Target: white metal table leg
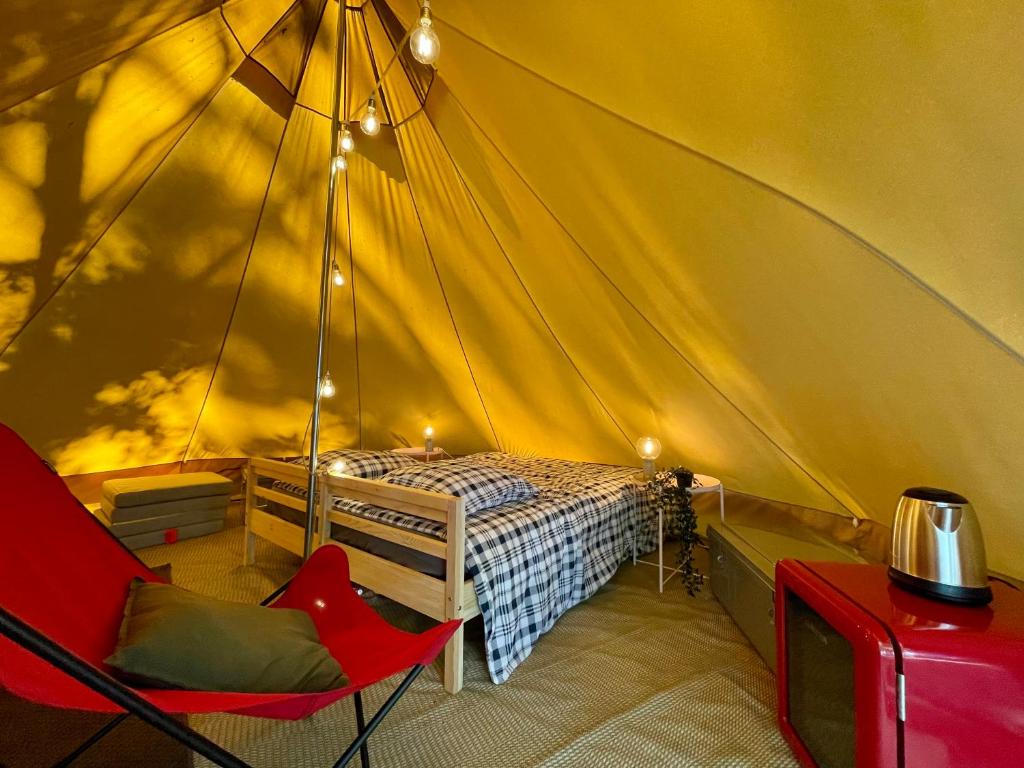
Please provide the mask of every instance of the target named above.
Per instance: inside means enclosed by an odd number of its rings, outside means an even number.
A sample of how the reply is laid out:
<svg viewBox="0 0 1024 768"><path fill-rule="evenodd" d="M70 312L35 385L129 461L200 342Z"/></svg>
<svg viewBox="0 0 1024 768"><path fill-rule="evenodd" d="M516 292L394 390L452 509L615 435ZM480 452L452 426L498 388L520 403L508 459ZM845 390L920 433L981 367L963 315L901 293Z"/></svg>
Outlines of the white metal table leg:
<svg viewBox="0 0 1024 768"><path fill-rule="evenodd" d="M634 566L637 564L637 551L638 531L640 522L638 513L636 514L637 503L634 503L633 527L632 548L632 562Z"/></svg>
<svg viewBox="0 0 1024 768"><path fill-rule="evenodd" d="M659 588L659 593L663 592L664 581L663 574L663 511L659 504L658 523L658 566Z"/></svg>

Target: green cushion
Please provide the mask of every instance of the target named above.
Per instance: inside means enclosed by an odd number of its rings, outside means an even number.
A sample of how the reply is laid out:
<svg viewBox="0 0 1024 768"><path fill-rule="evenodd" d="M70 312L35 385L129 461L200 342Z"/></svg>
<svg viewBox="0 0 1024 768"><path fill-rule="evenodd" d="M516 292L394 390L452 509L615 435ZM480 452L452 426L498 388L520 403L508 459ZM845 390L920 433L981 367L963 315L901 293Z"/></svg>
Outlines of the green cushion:
<svg viewBox="0 0 1024 768"><path fill-rule="evenodd" d="M313 620L303 611L234 603L198 595L168 584L146 583L136 578L131 584L117 649L105 662L131 681L161 687L254 693L317 692L345 686L349 681L338 663L320 642Z"/></svg>
<svg viewBox="0 0 1024 768"><path fill-rule="evenodd" d="M149 504L154 504L184 499L230 494L233 487L232 482L220 475L210 472L173 474L131 478L122 478L107 480L102 483L102 495L112 506L121 508Z"/></svg>
<svg viewBox="0 0 1024 768"><path fill-rule="evenodd" d="M167 529L161 528L156 530L125 535L111 528L112 533L128 548L134 550L168 544L166 533ZM207 535L218 532L224 528L224 520L215 520L173 527L176 532L175 540L180 541L195 537Z"/></svg>
<svg viewBox="0 0 1024 768"><path fill-rule="evenodd" d="M97 512L96 516L119 538L137 534L183 527L204 523L214 522L223 523L225 519L225 511L221 509L210 508L205 510L197 510L188 512L135 519L122 522L112 522L102 509Z"/></svg>
<svg viewBox="0 0 1024 768"><path fill-rule="evenodd" d="M208 512L207 519L213 518L215 512L223 518L230 503L230 495L223 494L185 499L178 499L166 502L125 507L118 507L105 497L101 498L100 509L110 523L121 523L167 515L201 512Z"/></svg>

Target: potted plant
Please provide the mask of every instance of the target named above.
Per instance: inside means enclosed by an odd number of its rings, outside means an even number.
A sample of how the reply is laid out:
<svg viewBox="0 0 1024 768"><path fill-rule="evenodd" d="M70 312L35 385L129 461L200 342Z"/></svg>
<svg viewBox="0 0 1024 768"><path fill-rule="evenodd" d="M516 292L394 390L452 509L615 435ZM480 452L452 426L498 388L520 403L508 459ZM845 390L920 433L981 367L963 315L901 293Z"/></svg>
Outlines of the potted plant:
<svg viewBox="0 0 1024 768"><path fill-rule="evenodd" d="M691 489L694 473L684 467L674 467L655 473L648 486L655 504L655 510L660 511L665 521L667 537L679 539L680 547L677 559L682 584L691 597L700 590L703 583L703 577L694 563L694 549L701 543L697 530L697 518L691 504L692 498Z"/></svg>

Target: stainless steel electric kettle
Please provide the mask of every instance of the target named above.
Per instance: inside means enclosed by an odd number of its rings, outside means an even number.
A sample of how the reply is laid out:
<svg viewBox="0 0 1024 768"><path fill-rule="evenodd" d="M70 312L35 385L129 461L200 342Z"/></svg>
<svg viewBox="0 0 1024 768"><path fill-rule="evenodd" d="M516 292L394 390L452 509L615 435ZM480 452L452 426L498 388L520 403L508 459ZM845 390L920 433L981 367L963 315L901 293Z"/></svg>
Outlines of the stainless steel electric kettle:
<svg viewBox="0 0 1024 768"><path fill-rule="evenodd" d="M985 552L980 526L972 507L966 498L954 492L929 487L916 487L905 490L898 504L892 531L890 577L900 587L931 598L963 604L984 605L992 600L992 592L989 586Z"/></svg>

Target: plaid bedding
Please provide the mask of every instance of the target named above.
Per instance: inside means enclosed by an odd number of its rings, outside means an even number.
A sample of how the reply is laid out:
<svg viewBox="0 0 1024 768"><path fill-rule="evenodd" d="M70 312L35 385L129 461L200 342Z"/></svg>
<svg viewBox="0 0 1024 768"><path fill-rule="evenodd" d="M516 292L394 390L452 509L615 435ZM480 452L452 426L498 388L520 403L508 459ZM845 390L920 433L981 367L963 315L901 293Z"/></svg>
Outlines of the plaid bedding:
<svg viewBox="0 0 1024 768"><path fill-rule="evenodd" d="M382 480L392 484L426 490L462 498L465 503L465 511L467 515L486 509L508 503L527 500L536 495L538 489L523 478L493 466L482 464L471 457L431 463L421 463L389 472Z"/></svg>
<svg viewBox="0 0 1024 768"><path fill-rule="evenodd" d="M411 466L419 466L419 462L408 456L388 451L378 451L351 449L338 449L319 453L318 466L330 469L333 463L340 460L344 462L344 473L352 476L369 479L379 479L388 472ZM281 484L281 489L304 496L304 491L300 487L289 484ZM286 459L289 463L307 465L307 456Z"/></svg>
<svg viewBox="0 0 1024 768"><path fill-rule="evenodd" d="M593 595L632 553L635 535L638 552L645 552L657 545L653 528L648 523L653 507L646 503L642 487L635 482L636 468L507 455L500 453L473 454L472 461L515 474L533 483L539 490L533 499L489 508L466 517L466 571L473 583L484 621L486 653L491 680L501 684L530 653L536 640L552 627L561 614ZM342 498L336 508L444 540L446 525Z"/></svg>

